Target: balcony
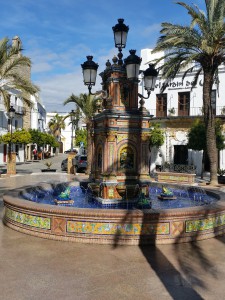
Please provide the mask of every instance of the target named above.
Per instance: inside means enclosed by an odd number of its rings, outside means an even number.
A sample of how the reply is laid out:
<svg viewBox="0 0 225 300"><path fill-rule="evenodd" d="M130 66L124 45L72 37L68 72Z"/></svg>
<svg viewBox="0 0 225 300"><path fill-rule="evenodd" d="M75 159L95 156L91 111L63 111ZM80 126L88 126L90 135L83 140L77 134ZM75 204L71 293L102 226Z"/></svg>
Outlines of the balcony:
<svg viewBox="0 0 225 300"><path fill-rule="evenodd" d="M17 105L13 104L12 104L15 110L15 113L18 115L25 115L26 111L26 109L22 106ZM4 103L1 99L0 102L0 111L4 111L5 113L6 109Z"/></svg>
<svg viewBox="0 0 225 300"><path fill-rule="evenodd" d="M26 111L26 109L22 106L14 105L15 111L16 114L19 115L25 115Z"/></svg>
<svg viewBox="0 0 225 300"><path fill-rule="evenodd" d="M203 116L203 112L202 107L190 107L190 109L189 110L185 110L179 111L178 108L174 108L173 112L169 112L170 109L167 109L167 111L158 111L155 109L150 109L149 111L151 116L152 114L154 118L158 118L177 117L182 117L189 116L187 117L198 116ZM216 116L219 117L224 116L225 118L225 107L223 106L217 106L215 110Z"/></svg>

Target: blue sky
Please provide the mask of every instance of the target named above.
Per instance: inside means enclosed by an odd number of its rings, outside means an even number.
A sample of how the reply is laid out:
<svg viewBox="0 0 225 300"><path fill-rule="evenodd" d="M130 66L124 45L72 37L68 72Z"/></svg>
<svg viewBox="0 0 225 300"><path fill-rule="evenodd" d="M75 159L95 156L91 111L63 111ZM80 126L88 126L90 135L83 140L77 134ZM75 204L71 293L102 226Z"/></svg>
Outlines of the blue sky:
<svg viewBox="0 0 225 300"><path fill-rule="evenodd" d="M16 35L21 38L24 50L23 54L31 58L32 62L32 81L40 87L41 91L40 96L48 112L67 112L74 108L70 105L63 106L63 101L73 93L77 95L87 92L87 88L83 85L81 65L86 59L86 55L94 55L93 60L99 64L98 74L104 70L107 59L111 59L118 52L114 45L112 28L117 22L117 18L125 18L124 24L129 25L129 30L126 48L123 52L125 59L130 49L136 49L139 56L142 48L153 48L160 34L161 23L166 21L181 24L189 24L189 19L186 10L171 0L115 0L111 1L103 0L10 0L1 2L1 15L0 38L7 37L11 39ZM201 0L185 1L190 4L194 3L201 7L205 1ZM100 88L100 77L98 76L96 90Z"/></svg>

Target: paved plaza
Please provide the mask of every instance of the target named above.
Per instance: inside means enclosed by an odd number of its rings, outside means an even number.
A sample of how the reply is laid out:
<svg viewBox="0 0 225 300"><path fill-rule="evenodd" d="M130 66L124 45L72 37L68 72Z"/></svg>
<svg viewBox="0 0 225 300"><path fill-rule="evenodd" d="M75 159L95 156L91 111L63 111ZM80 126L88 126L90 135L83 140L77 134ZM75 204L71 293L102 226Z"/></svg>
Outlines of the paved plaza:
<svg viewBox="0 0 225 300"><path fill-rule="evenodd" d="M0 226L0 299L27 300L52 299L77 300L124 300L141 300L188 299L192 300L199 299L225 299L225 236L193 243L150 246L126 246L96 245L66 242L43 239L23 234L4 226L1 219ZM42 161L17 165L18 174L9 178L0 178L0 216L2 220L3 212L2 194L6 191L15 187L31 184L34 184L32 173L40 173L40 182L42 180L41 168L45 167ZM53 163L52 167L57 169L58 175L52 175L53 180L62 173L60 166L62 159L67 156L64 154L60 154L52 159Z"/></svg>

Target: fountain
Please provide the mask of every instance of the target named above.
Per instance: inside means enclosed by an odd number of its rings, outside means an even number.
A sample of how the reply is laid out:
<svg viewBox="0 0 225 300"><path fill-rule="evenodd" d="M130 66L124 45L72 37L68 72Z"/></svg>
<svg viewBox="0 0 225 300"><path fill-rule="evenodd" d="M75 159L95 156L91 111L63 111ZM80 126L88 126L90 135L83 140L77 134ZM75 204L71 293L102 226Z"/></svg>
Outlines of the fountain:
<svg viewBox="0 0 225 300"><path fill-rule="evenodd" d="M91 155L92 159L91 172L89 180L81 184L87 192L87 185L97 206L94 210L91 200L86 207L86 201L82 198L81 206L75 207L78 198L71 198L71 190L61 190L60 184L54 187L61 192L49 203L40 203L41 198L35 194L36 201L30 201L24 198L30 194L29 188L22 191L12 191L4 196L5 211L4 223L14 229L40 237L83 242L98 243L140 244L155 243L171 243L184 242L212 237L223 233L225 226L225 205L221 199L225 199L224 194L219 192L213 194L218 201L209 201L209 204L191 207L174 207L176 199L155 202L153 190L163 188L159 186L153 187L149 175L149 124L151 116L144 106L144 100L150 97L150 91L154 89L157 72L151 64L144 72L144 83L148 96L146 97L138 93L138 78L141 59L135 54L136 50L130 50L130 55L123 61L122 48L126 47L126 39L129 27L125 25L123 19L119 19L117 25L113 27L115 45L119 51L118 57L114 57L111 62L107 61L105 70L101 74L103 90L96 93L96 100L97 112L93 119L93 127L91 144L92 148ZM82 64L84 82L88 87L90 95L95 82L98 66L93 60L93 56L87 56L87 61ZM36 191L41 195L45 194L50 195L54 194L52 184L48 182L40 185ZM73 189L81 185L78 181L66 183ZM199 190L194 195L195 202L202 203L199 197ZM142 98L138 104L138 97ZM174 197L178 197L174 190ZM161 195L156 193L156 198ZM164 205L169 205L165 209Z"/></svg>
<svg viewBox="0 0 225 300"><path fill-rule="evenodd" d="M140 190L139 196L133 201L125 201L120 203L104 204L90 194L90 190L83 188L79 181L67 181L59 183L47 182L49 176L46 176L46 181L30 187L10 191L3 196L5 207L4 222L7 226L24 233L44 238L59 240L88 243L111 244L117 243L130 245L145 244L158 244L186 242L210 238L224 233L225 227L225 194L219 191L213 192L190 186L182 187L171 184L166 186L177 196L177 200L159 200L158 196L162 193L162 183L151 183L148 188L149 192L149 198ZM69 204L64 200L54 201L67 194L69 190ZM38 182L39 175L33 175ZM45 176L41 176L44 181Z"/></svg>

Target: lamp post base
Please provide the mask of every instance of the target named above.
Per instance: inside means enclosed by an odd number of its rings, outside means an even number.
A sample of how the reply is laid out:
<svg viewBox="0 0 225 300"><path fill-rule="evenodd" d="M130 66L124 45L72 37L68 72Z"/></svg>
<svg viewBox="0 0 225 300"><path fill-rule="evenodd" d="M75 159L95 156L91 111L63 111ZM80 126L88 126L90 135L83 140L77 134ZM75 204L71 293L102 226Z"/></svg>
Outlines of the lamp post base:
<svg viewBox="0 0 225 300"><path fill-rule="evenodd" d="M7 174L10 175L15 175L16 173L16 153L14 152L10 152L12 153L8 153L7 160Z"/></svg>

